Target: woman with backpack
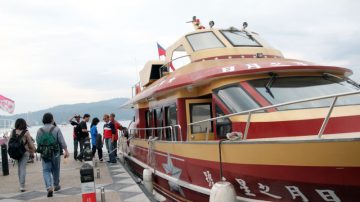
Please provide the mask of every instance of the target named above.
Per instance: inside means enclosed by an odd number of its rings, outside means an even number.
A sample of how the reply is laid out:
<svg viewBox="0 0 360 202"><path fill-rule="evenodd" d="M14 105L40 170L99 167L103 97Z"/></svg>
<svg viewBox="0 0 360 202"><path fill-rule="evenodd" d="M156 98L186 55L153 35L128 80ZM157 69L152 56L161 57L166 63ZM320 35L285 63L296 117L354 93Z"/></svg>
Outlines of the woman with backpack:
<svg viewBox="0 0 360 202"><path fill-rule="evenodd" d="M9 147L8 152L11 158L12 158L18 161L18 175L19 179L20 189L21 192L26 192L25 187L26 167L29 156L34 158L35 148L31 136L27 129L27 124L25 120L21 118L20 118L16 120L15 124L15 128L12 132L12 134L9 141Z"/></svg>
<svg viewBox="0 0 360 202"><path fill-rule="evenodd" d="M93 118L90 128L91 138L92 148L92 152L93 158L97 149L98 153L98 157L100 161L103 161L102 152L102 141L101 134L99 134L97 128L97 124L98 124L100 120L97 117Z"/></svg>

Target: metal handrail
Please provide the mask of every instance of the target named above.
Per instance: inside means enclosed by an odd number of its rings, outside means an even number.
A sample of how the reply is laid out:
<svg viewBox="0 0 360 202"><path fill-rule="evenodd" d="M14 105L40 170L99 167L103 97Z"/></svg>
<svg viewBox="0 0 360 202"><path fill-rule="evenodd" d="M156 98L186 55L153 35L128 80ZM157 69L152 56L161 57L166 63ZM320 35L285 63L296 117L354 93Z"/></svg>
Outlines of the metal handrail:
<svg viewBox="0 0 360 202"><path fill-rule="evenodd" d="M177 128L178 128L178 131L180 131L180 138L182 142L182 137L181 126L179 125L173 125L171 126L158 127L144 128L133 128L129 129L129 133L131 134L130 130L139 131L143 130L144 131L151 130L153 134L154 129L155 130L161 130L160 139L161 140L163 140L162 135L162 129L170 129L171 142L172 141L176 141L177 138L173 134L174 129Z"/></svg>
<svg viewBox="0 0 360 202"><path fill-rule="evenodd" d="M250 126L250 122L252 113L269 109L295 104L313 101L321 100L325 99L334 98L333 103L329 106L329 110L318 133L318 136L320 139L325 129L332 112L337 100L337 98L352 95L360 94L360 91L353 91L355 92L351 92L336 94L330 95L304 99L287 102L282 103L264 107L262 107L255 109L247 110L226 115L217 117L195 122L188 124L188 126L190 126L201 123L206 122L214 121L223 118L228 118L233 116L240 115L248 114L248 117L244 133L243 139L244 141L247 137L248 130Z"/></svg>

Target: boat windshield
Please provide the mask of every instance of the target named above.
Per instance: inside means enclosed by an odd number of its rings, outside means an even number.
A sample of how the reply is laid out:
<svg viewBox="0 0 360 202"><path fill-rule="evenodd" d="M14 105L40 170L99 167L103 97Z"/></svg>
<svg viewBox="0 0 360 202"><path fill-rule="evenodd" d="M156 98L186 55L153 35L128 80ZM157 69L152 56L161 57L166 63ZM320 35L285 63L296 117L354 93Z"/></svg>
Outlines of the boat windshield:
<svg viewBox="0 0 360 202"><path fill-rule="evenodd" d="M270 87L271 93L265 88L270 78L247 81L252 86L266 99L273 105L282 103L311 98L354 91L360 90L358 87L347 82L347 81L331 77L317 77L290 77L276 78ZM250 96L246 94L245 96L238 93L233 89L242 89L240 85L239 85L221 89L226 92L226 96L221 95L225 93L218 93L218 95L229 108L233 112L241 112L241 111L254 109L260 107L255 104L250 105L242 103L245 101L248 102L257 103L254 101L250 101ZM276 108L279 110L304 109L309 108L318 108L330 106L333 98L326 99L301 103L284 106ZM350 95L352 96L339 97L335 106L360 105L360 95Z"/></svg>
<svg viewBox="0 0 360 202"><path fill-rule="evenodd" d="M194 51L205 50L203 49L221 48L225 47L223 43L217 38L213 32L202 32L200 33L193 34L186 36L186 37L191 46Z"/></svg>
<svg viewBox="0 0 360 202"><path fill-rule="evenodd" d="M221 32L230 42L233 46L253 46L258 47L262 46L258 43L254 37L250 35L243 31L242 31L223 30Z"/></svg>

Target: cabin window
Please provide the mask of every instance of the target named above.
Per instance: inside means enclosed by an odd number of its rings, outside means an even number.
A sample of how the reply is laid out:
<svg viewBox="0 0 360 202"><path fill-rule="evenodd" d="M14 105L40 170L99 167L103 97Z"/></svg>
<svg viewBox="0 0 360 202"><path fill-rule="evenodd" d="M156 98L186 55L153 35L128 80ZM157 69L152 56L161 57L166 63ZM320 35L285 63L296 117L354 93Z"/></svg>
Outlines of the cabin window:
<svg viewBox="0 0 360 202"><path fill-rule="evenodd" d="M257 42L253 36L247 34L246 32L242 31L236 31L224 30L220 32L228 39L233 46L253 46L260 47L261 45Z"/></svg>
<svg viewBox="0 0 360 202"><path fill-rule="evenodd" d="M346 81L332 77L328 76L326 77L290 77L276 78L271 86L269 86L268 91L265 87L269 81L269 79L261 79L249 81L247 82L250 84L262 95L272 104L277 104L299 100L342 93L356 91L360 89ZM301 103L279 107L277 108L281 110L297 109L308 108L327 107L332 103L333 98L327 99L314 101ZM345 105L356 105L360 104L360 95L351 95L353 96L339 97L336 103L336 106Z"/></svg>
<svg viewBox="0 0 360 202"><path fill-rule="evenodd" d="M184 45L181 45L173 51L172 58L171 57L172 63L172 67L170 65L170 70L173 67L175 69L177 69L190 63L191 63L190 56L189 58L188 54L183 46Z"/></svg>
<svg viewBox="0 0 360 202"><path fill-rule="evenodd" d="M165 108L165 122L166 126L173 126L173 135L173 139L171 139L171 129L167 128L166 131L166 140L176 140L176 139L178 132L178 128L176 127L174 127L174 125L177 125L177 111L175 103L174 105L173 105L166 107Z"/></svg>
<svg viewBox="0 0 360 202"><path fill-rule="evenodd" d="M253 109L260 107L259 106L245 91L240 85L231 85L233 86L229 86L219 89L215 90L215 93L223 102L229 109L232 113L240 112Z"/></svg>
<svg viewBox="0 0 360 202"><path fill-rule="evenodd" d="M186 37L190 44L193 50L196 51L207 49L220 48L221 48L225 47L223 43L219 40L213 32L203 32L199 33L193 34L186 36Z"/></svg>
<svg viewBox="0 0 360 202"><path fill-rule="evenodd" d="M154 110L154 112L155 118L154 116L155 126L156 128L161 127L163 127L163 112L162 108L158 108ZM154 130L156 131L156 136L158 137L162 137L162 129L158 129Z"/></svg>
<svg viewBox="0 0 360 202"><path fill-rule="evenodd" d="M146 120L145 125L146 123L146 128L150 128L151 127L152 119L151 114L149 110L146 110L145 115ZM146 130L146 139L151 136L151 130Z"/></svg>
<svg viewBox="0 0 360 202"><path fill-rule="evenodd" d="M191 123L192 123L212 118L211 113L212 115L211 104L212 103L202 103L198 104L190 104L190 119ZM206 133L209 129L209 133L213 131L211 122L203 122L191 126L191 131L193 134L200 133Z"/></svg>
<svg viewBox="0 0 360 202"><path fill-rule="evenodd" d="M225 138L226 138L226 134L231 132L232 131L232 127L231 122L229 118L221 118L216 120L216 131L218 138L222 139ZM224 116L225 114L217 104L215 107L215 111L216 117Z"/></svg>

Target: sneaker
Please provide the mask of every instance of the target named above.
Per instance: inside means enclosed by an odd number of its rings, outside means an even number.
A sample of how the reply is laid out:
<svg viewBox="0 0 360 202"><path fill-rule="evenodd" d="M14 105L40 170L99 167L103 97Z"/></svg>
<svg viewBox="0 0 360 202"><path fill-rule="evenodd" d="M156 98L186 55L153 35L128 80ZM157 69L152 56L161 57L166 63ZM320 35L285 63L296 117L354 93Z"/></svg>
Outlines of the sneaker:
<svg viewBox="0 0 360 202"><path fill-rule="evenodd" d="M20 192L25 192L26 191L25 188L20 188Z"/></svg>
<svg viewBox="0 0 360 202"><path fill-rule="evenodd" d="M53 197L53 189L51 188L47 190L47 197Z"/></svg>
<svg viewBox="0 0 360 202"><path fill-rule="evenodd" d="M59 191L61 188L60 184L59 186L58 184L56 187L55 185L54 191Z"/></svg>

